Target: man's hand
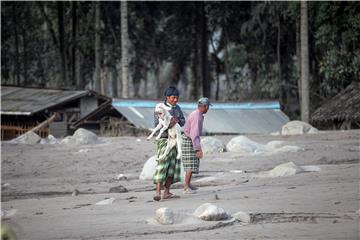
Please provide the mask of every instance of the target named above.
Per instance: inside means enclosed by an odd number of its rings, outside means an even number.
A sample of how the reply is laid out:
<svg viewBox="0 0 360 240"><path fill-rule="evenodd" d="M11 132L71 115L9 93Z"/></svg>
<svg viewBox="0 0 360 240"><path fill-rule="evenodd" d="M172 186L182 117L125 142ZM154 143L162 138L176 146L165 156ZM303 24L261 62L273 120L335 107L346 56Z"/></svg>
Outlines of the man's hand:
<svg viewBox="0 0 360 240"><path fill-rule="evenodd" d="M177 118L173 117L172 117L170 121L169 128L171 128L178 122Z"/></svg>
<svg viewBox="0 0 360 240"><path fill-rule="evenodd" d="M203 157L203 153L202 150L197 150L195 153L197 158L200 159Z"/></svg>

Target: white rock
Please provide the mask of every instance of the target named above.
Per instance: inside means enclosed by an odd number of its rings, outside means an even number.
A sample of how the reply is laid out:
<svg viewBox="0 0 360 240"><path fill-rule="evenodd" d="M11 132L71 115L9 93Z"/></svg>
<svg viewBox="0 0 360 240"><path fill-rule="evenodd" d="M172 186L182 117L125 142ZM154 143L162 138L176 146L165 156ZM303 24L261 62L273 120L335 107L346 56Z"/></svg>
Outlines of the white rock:
<svg viewBox="0 0 360 240"><path fill-rule="evenodd" d="M156 210L156 214L155 219L161 224L165 225L169 225L174 223L174 214L172 210L169 208L165 207Z"/></svg>
<svg viewBox="0 0 360 240"><path fill-rule="evenodd" d="M285 145L287 146L283 146L274 150L274 152L297 152L301 150L301 148L297 146Z"/></svg>
<svg viewBox="0 0 360 240"><path fill-rule="evenodd" d="M115 178L118 180L126 180L127 178L124 174L120 174Z"/></svg>
<svg viewBox="0 0 360 240"><path fill-rule="evenodd" d="M206 221L214 221L225 220L229 218L229 216L225 211L224 209L217 206L213 204L209 203L204 203L195 210L193 214L194 216Z"/></svg>
<svg viewBox="0 0 360 240"><path fill-rule="evenodd" d="M251 222L251 218L249 214L245 212L240 211L234 214L233 215L234 218L238 220L242 223L245 224L249 224Z"/></svg>
<svg viewBox="0 0 360 240"><path fill-rule="evenodd" d="M13 209L13 208L8 210L2 209L1 210L1 218L9 218L13 216L17 213L17 209Z"/></svg>
<svg viewBox="0 0 360 240"><path fill-rule="evenodd" d="M228 172L235 173L244 173L244 170L231 170Z"/></svg>
<svg viewBox="0 0 360 240"><path fill-rule="evenodd" d="M264 146L261 144L256 143L256 142L251 140L245 136L239 136L231 139L226 146L227 151L233 152L250 153L258 152L264 150Z"/></svg>
<svg viewBox="0 0 360 240"><path fill-rule="evenodd" d="M58 144L59 142L54 136L50 134L47 138L42 138L40 142L40 144Z"/></svg>
<svg viewBox="0 0 360 240"><path fill-rule="evenodd" d="M108 205L113 203L115 199L116 198L110 198L103 200L96 203L95 205Z"/></svg>
<svg viewBox="0 0 360 240"><path fill-rule="evenodd" d="M82 128L78 128L73 135L73 137L75 141L76 144L81 145L94 144L99 143L99 142L98 138L96 134L92 132Z"/></svg>
<svg viewBox="0 0 360 240"><path fill-rule="evenodd" d="M205 137L201 139L201 145L203 153L210 153L223 152L225 148L225 147L224 143L220 140L214 137Z"/></svg>
<svg viewBox="0 0 360 240"><path fill-rule="evenodd" d="M139 177L140 180L150 180L152 179L154 174L156 170L157 162L156 160L157 158L156 154L155 156L150 157L146 162L143 167L142 171Z"/></svg>
<svg viewBox="0 0 360 240"><path fill-rule="evenodd" d="M289 162L287 163L281 164L277 166L273 169L268 172L270 177L278 177L291 176L303 171L300 167L296 166L293 162Z"/></svg>
<svg viewBox="0 0 360 240"><path fill-rule="evenodd" d="M36 144L40 142L41 141L41 137L35 133L31 131L29 131L24 134L10 141L10 143L17 144Z"/></svg>
<svg viewBox="0 0 360 240"><path fill-rule="evenodd" d="M283 141L271 141L267 143L266 146L268 149L277 149L283 146L285 142Z"/></svg>
<svg viewBox="0 0 360 240"><path fill-rule="evenodd" d="M60 141L60 144L71 145L75 145L75 140L72 136L68 136L66 137Z"/></svg>
<svg viewBox="0 0 360 240"><path fill-rule="evenodd" d="M290 121L283 126L281 132L282 135L297 135L307 133L317 133L318 131L317 129L313 127L309 124L305 122L299 121Z"/></svg>
<svg viewBox="0 0 360 240"><path fill-rule="evenodd" d="M322 169L318 166L310 165L306 166L301 166L302 170L306 172L320 172L321 170Z"/></svg>

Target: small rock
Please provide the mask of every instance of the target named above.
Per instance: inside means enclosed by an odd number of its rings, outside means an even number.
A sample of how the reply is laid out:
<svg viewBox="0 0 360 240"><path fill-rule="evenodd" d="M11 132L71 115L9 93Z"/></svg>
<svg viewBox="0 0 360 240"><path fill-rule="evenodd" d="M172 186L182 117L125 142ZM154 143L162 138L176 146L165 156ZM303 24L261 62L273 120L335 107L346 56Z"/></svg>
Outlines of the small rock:
<svg viewBox="0 0 360 240"><path fill-rule="evenodd" d="M119 174L116 179L119 180L127 180L127 177L123 174Z"/></svg>
<svg viewBox="0 0 360 240"><path fill-rule="evenodd" d="M242 223L245 224L249 224L251 222L251 218L249 214L241 211L238 212L234 214L233 215L234 218L238 220Z"/></svg>
<svg viewBox="0 0 360 240"><path fill-rule="evenodd" d="M164 207L166 208L161 208L156 210L156 214L155 219L161 224L165 225L169 225L174 223L174 215L173 211L169 208Z"/></svg>
<svg viewBox="0 0 360 240"><path fill-rule="evenodd" d="M121 193L128 192L128 190L124 187L121 185L118 186L110 188L109 193Z"/></svg>
<svg viewBox="0 0 360 240"><path fill-rule="evenodd" d="M76 196L80 194L79 190L77 189L76 189L72 192L72 196Z"/></svg>
<svg viewBox="0 0 360 240"><path fill-rule="evenodd" d="M96 203L95 205L108 205L113 203L115 199L116 198L110 198L103 200Z"/></svg>
<svg viewBox="0 0 360 240"><path fill-rule="evenodd" d="M214 200L219 200L219 198L217 194L214 195Z"/></svg>
<svg viewBox="0 0 360 240"><path fill-rule="evenodd" d="M209 203L204 203L196 209L193 215L195 215L194 216L206 221L215 221L224 220L228 219L229 215L226 213L224 209L217 206L213 204Z"/></svg>

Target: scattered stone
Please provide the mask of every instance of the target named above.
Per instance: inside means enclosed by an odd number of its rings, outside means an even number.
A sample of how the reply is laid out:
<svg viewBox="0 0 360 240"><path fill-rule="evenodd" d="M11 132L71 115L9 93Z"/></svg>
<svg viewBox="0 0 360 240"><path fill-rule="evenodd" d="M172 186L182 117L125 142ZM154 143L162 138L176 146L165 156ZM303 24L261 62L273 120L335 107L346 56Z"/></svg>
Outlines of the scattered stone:
<svg viewBox="0 0 360 240"><path fill-rule="evenodd" d="M249 224L251 221L251 216L247 213L240 211L234 214L233 215L234 218L238 220L243 224Z"/></svg>
<svg viewBox="0 0 360 240"><path fill-rule="evenodd" d="M128 192L128 190L124 187L122 185L118 185L120 186L112 187L110 188L109 193L121 193Z"/></svg>
<svg viewBox="0 0 360 240"><path fill-rule="evenodd" d="M11 217L16 214L17 210L16 209L4 210L6 209L1 209L1 219L7 219Z"/></svg>
<svg viewBox="0 0 360 240"><path fill-rule="evenodd" d="M283 126L281 132L282 135L298 135L306 133L317 133L318 131L318 130L309 124L305 122L299 121L290 121Z"/></svg>
<svg viewBox="0 0 360 240"><path fill-rule="evenodd" d="M165 207L156 210L156 214L155 219L161 224L165 225L169 225L174 223L174 214L172 210L169 208Z"/></svg>
<svg viewBox="0 0 360 240"><path fill-rule="evenodd" d="M308 166L301 166L302 170L305 172L320 172L321 170L321 168L317 166L310 165Z"/></svg>
<svg viewBox="0 0 360 240"><path fill-rule="evenodd" d="M37 144L41 141L41 137L35 133L31 131L29 131L24 134L10 141L10 143L17 144Z"/></svg>
<svg viewBox="0 0 360 240"><path fill-rule="evenodd" d="M58 144L59 142L53 135L49 134L47 138L42 138L40 142L40 144Z"/></svg>
<svg viewBox="0 0 360 240"><path fill-rule="evenodd" d="M251 140L245 136L239 136L231 139L226 146L226 150L230 152L231 152L252 153L260 151L264 148L263 145L257 143Z"/></svg>
<svg viewBox="0 0 360 240"><path fill-rule="evenodd" d="M103 200L96 203L95 205L108 205L113 203L115 199L116 198L110 198Z"/></svg>
<svg viewBox="0 0 360 240"><path fill-rule="evenodd" d="M229 218L229 216L225 211L224 209L210 203L204 203L196 209L193 215L195 215L194 216L206 221L216 221L225 220Z"/></svg>
<svg viewBox="0 0 360 240"><path fill-rule="evenodd" d="M80 191L77 189L76 189L72 192L72 196L76 196L80 194Z"/></svg>
<svg viewBox="0 0 360 240"><path fill-rule="evenodd" d="M1 186L2 184L2 188L6 188L10 187L11 184L9 183L2 183Z"/></svg>
<svg viewBox="0 0 360 240"><path fill-rule="evenodd" d="M336 205L342 203L340 202L342 201L338 201L333 203Z"/></svg>
<svg viewBox="0 0 360 240"><path fill-rule="evenodd" d="M43 212L36 212L35 215L43 215Z"/></svg>
<svg viewBox="0 0 360 240"><path fill-rule="evenodd" d="M138 197L132 196L127 198L125 199L127 200L136 199Z"/></svg>
<svg viewBox="0 0 360 240"><path fill-rule="evenodd" d="M214 137L205 137L201 139L201 144L203 153L207 153L207 154L211 153L222 152L225 150L225 146L223 142L220 140Z"/></svg>
<svg viewBox="0 0 360 240"><path fill-rule="evenodd" d="M277 166L273 169L268 172L270 177L278 177L291 176L303 171L300 167L296 166L293 162L289 162L287 163L281 164Z"/></svg>
<svg viewBox="0 0 360 240"><path fill-rule="evenodd" d="M115 178L120 181L121 180L127 180L127 178L124 174L120 174Z"/></svg>
<svg viewBox="0 0 360 240"><path fill-rule="evenodd" d="M73 135L73 137L75 141L76 144L80 145L95 144L99 142L98 138L96 134L92 132L82 128L78 128Z"/></svg>
<svg viewBox="0 0 360 240"><path fill-rule="evenodd" d="M219 198L217 194L214 195L214 200L219 200Z"/></svg>

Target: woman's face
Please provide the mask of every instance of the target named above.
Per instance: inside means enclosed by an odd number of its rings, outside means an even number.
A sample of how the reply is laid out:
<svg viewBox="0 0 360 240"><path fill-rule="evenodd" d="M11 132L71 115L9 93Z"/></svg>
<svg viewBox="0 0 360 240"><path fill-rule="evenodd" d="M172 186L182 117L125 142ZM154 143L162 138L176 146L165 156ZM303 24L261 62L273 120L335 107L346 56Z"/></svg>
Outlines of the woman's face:
<svg viewBox="0 0 360 240"><path fill-rule="evenodd" d="M168 103L172 105L173 106L175 106L177 104L179 97L177 96L167 96L166 98Z"/></svg>

